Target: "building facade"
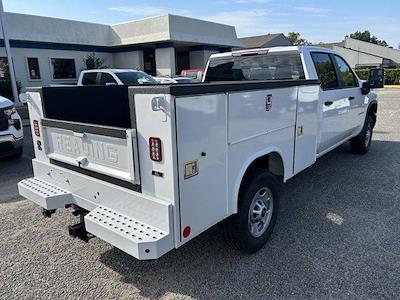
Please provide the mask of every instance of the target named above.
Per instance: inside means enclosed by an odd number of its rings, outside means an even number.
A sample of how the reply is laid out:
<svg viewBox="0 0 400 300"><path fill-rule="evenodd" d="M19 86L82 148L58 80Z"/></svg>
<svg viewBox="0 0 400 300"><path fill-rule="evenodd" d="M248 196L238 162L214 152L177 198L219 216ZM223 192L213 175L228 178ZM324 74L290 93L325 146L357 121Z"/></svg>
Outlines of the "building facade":
<svg viewBox="0 0 400 300"><path fill-rule="evenodd" d="M10 42L16 78L23 87L56 85L61 84L74 84L85 65L85 60L89 54L94 53L99 58L103 60L105 66L116 68L140 69L152 75L171 75L179 73L182 69L199 68L204 68L209 56L214 53L229 51L233 48L243 47L236 34L235 28L231 26L174 15L168 15L150 18L119 24L113 26L29 15L10 13L5 13L4 17ZM5 75L6 56L3 37L0 32L0 81Z"/></svg>
<svg viewBox="0 0 400 300"><path fill-rule="evenodd" d="M260 48L268 48L280 46L292 46L292 44L289 40L284 34L280 33L275 33L277 34L270 34L240 38L240 42L244 45L244 47L249 49Z"/></svg>
<svg viewBox="0 0 400 300"><path fill-rule="evenodd" d="M346 60L352 68L371 68L376 67L391 68L400 67L400 50L390 48L350 38L346 38L343 42L327 44L320 45L324 47L330 48L340 53Z"/></svg>

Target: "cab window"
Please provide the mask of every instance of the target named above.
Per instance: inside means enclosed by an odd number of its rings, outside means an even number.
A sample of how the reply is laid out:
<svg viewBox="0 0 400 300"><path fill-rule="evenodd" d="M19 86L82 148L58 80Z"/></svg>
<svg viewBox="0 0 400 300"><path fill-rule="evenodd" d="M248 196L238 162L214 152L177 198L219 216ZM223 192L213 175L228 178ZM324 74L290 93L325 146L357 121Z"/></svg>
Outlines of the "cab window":
<svg viewBox="0 0 400 300"><path fill-rule="evenodd" d="M210 61L205 80L206 82L225 81L241 81L264 80L300 80L305 79L305 76L300 55L295 54L270 53L266 55L231 57L215 58Z"/></svg>
<svg viewBox="0 0 400 300"><path fill-rule="evenodd" d="M99 84L102 85L117 85L117 83L116 81L111 74L105 73L101 73L100 82Z"/></svg>
<svg viewBox="0 0 400 300"><path fill-rule="evenodd" d="M97 72L91 72L89 73L84 73L83 76L82 81L82 85L86 86L91 85L96 85Z"/></svg>
<svg viewBox="0 0 400 300"><path fill-rule="evenodd" d="M341 86L345 88L358 86L356 78L352 70L346 62L340 57L336 55L335 54L335 58L337 65L341 82Z"/></svg>
<svg viewBox="0 0 400 300"><path fill-rule="evenodd" d="M339 87L339 84L337 76L334 65L328 53L311 53L312 59L314 63L320 82L321 80L321 85L323 89L334 89Z"/></svg>

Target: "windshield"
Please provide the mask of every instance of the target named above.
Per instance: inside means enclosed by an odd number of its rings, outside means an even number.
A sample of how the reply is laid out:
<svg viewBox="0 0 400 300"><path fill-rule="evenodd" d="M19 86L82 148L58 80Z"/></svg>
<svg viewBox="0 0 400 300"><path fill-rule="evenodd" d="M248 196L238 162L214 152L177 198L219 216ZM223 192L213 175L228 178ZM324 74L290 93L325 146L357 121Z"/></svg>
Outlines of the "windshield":
<svg viewBox="0 0 400 300"><path fill-rule="evenodd" d="M132 72L126 71L128 72L120 72L116 73L116 76L121 80L124 85L137 85L154 84L158 84L158 82L153 78L149 75L143 72L139 71Z"/></svg>

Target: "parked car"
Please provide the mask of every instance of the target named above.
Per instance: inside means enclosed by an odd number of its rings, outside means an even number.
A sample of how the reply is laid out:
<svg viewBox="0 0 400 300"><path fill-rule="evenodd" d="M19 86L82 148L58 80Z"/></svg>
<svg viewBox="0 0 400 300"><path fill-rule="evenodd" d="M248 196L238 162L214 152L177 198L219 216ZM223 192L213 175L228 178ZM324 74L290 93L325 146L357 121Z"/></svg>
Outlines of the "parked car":
<svg viewBox="0 0 400 300"><path fill-rule="evenodd" d="M12 101L6 98L0 96L0 158L8 157L13 159L17 159L22 156L23 150L23 134L22 121Z"/></svg>
<svg viewBox="0 0 400 300"><path fill-rule="evenodd" d="M20 194L44 208L44 214L49 217L57 208L72 207L81 218L80 223L70 226L70 235L87 240L89 233L100 238L139 259L156 259L171 250L181 246L219 222L223 222L224 234L228 241L243 252L252 253L263 247L272 233L279 211L280 191L284 183L316 162L319 157L349 140L353 153L366 154L370 148L378 110L377 94L370 89L381 87L382 79L371 82L361 81L339 53L326 48L293 46L239 51L212 55L207 65L204 82L196 85L169 85L124 87L114 86L109 89L45 88L31 91L29 110L32 120L40 120L38 134L34 136L34 143L41 142L43 150L36 149L33 164L34 176L18 183Z"/></svg>
<svg viewBox="0 0 400 300"><path fill-rule="evenodd" d="M202 82L204 71L206 70L199 68L195 69L191 69L183 70L181 72L181 76L188 77L190 77L200 82L201 80Z"/></svg>
<svg viewBox="0 0 400 300"><path fill-rule="evenodd" d="M142 71L130 69L97 69L95 70L88 70L82 71L79 77L77 86L115 85L138 85L155 84L159 84L153 77Z"/></svg>
<svg viewBox="0 0 400 300"><path fill-rule="evenodd" d="M198 81L190 77L177 76L165 77L160 76L158 77L153 77L155 80L161 84L177 84L194 83L198 83Z"/></svg>

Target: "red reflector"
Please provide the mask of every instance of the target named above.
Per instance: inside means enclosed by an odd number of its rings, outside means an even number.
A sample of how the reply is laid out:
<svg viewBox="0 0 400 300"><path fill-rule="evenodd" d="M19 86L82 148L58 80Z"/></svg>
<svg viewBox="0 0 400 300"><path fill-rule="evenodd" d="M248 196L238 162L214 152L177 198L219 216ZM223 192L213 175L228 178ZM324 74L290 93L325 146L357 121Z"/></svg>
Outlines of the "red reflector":
<svg viewBox="0 0 400 300"><path fill-rule="evenodd" d="M149 140L149 146L150 158L152 161L161 162L162 160L162 143L160 138L154 137L150 137Z"/></svg>
<svg viewBox="0 0 400 300"><path fill-rule="evenodd" d="M40 133L39 122L38 120L34 120L33 122L35 135L38 137L40 137Z"/></svg>
<svg viewBox="0 0 400 300"><path fill-rule="evenodd" d="M186 238L190 235L191 231L191 228L188 226L184 228L183 233L183 237Z"/></svg>

